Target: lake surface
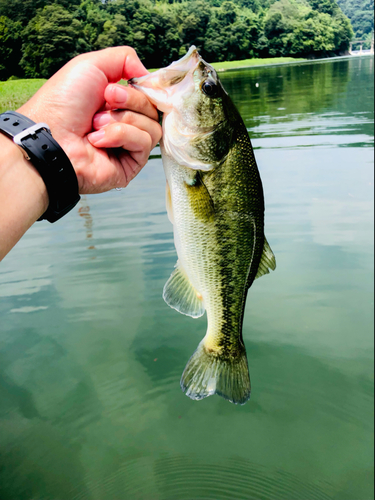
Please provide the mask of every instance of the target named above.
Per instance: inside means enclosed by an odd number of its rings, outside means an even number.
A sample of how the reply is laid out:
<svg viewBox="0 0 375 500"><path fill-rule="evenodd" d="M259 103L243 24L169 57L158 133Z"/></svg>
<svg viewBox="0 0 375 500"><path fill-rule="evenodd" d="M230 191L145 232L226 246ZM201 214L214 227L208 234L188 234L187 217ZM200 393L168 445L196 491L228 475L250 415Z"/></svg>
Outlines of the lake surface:
<svg viewBox="0 0 375 500"><path fill-rule="evenodd" d="M37 223L0 265L0 500L371 500L373 496L373 248L374 58L364 57L336 61L236 71L219 74L239 108L251 136L264 185L266 204L266 234L277 260L277 270L255 282L248 295L244 325L244 334L252 382L252 398L245 406L236 406L217 396L194 402L182 393L178 384L185 364L206 332L206 317L195 320L177 313L165 304L160 293L176 262L171 227L165 211L165 182L158 148L146 167L128 189L83 198L75 210L56 224Z"/></svg>

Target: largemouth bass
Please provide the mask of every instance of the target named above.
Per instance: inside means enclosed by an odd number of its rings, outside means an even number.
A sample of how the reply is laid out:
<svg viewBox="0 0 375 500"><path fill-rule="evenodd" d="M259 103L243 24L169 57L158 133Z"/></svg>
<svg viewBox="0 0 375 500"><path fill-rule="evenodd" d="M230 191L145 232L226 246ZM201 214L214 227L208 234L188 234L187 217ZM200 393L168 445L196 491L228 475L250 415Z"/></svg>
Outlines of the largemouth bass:
<svg viewBox="0 0 375 500"><path fill-rule="evenodd" d="M242 326L247 292L255 279L276 268L275 258L264 235L264 207L263 188L248 133L239 113L220 81L214 68L205 62L193 45L183 58L167 67L140 78L131 79L130 85L144 93L163 114L163 137L160 145L167 182L166 195L167 213L173 225L175 246L178 254L178 261L164 288L163 296L167 304L181 313L196 318L207 312L207 333L188 362L181 378L181 389L192 399L199 400L215 393L234 403L243 404L249 399L251 390L246 352L242 334Z"/></svg>

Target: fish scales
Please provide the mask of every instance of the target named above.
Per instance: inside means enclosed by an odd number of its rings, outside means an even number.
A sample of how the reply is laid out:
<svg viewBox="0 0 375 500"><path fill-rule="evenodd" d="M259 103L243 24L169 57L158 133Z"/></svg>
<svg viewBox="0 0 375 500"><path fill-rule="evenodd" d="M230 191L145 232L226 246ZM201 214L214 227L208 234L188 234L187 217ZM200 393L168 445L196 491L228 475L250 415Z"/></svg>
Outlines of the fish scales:
<svg viewBox="0 0 375 500"><path fill-rule="evenodd" d="M200 399L216 393L233 402L243 404L250 398L250 381L245 347L242 335L242 327L247 291L255 279L275 268L275 259L264 235L264 201L262 184L247 130L237 110L222 86L213 68L203 61L193 46L186 56L169 67L142 78L132 80L131 84L145 93L163 113L163 138L160 144L167 183L167 211L174 228L174 239L178 257L176 268L165 285L163 295L168 304L183 314L198 317L207 311L207 333L186 366L181 381L182 390L193 399Z"/></svg>

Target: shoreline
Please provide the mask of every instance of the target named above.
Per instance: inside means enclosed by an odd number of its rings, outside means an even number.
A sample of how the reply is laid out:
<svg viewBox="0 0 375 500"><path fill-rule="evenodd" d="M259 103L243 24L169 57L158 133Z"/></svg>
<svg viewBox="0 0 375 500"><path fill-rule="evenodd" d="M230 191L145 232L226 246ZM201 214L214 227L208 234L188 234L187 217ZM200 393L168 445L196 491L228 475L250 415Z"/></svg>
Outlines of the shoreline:
<svg viewBox="0 0 375 500"><path fill-rule="evenodd" d="M363 53L361 54L357 54L338 56L329 57L325 58L311 59L299 59L288 61L282 62L274 62L258 64L252 64L240 66L235 66L227 68L220 68L220 63L212 63L212 66L219 72L236 71L244 69L255 69L271 67L289 65L309 64L316 63L321 63L335 61L360 57L367 57L371 56L374 57L374 54L368 53ZM262 59L265 61L268 59Z"/></svg>

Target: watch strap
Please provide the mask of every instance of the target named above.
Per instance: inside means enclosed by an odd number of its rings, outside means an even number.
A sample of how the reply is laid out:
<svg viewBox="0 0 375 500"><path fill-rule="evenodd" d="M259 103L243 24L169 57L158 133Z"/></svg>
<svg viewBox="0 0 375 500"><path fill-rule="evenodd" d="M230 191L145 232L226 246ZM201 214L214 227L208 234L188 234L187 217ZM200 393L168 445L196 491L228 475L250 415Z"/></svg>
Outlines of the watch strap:
<svg viewBox="0 0 375 500"><path fill-rule="evenodd" d="M41 123L37 124L28 118L14 111L8 111L0 115L0 131L12 139L17 145L21 147L27 159L31 161L41 176L46 186L49 197L49 207L39 220L47 219L50 223L58 220L66 214L77 204L80 199L78 192L78 181L73 167L69 159L63 150L51 135L48 125Z"/></svg>

